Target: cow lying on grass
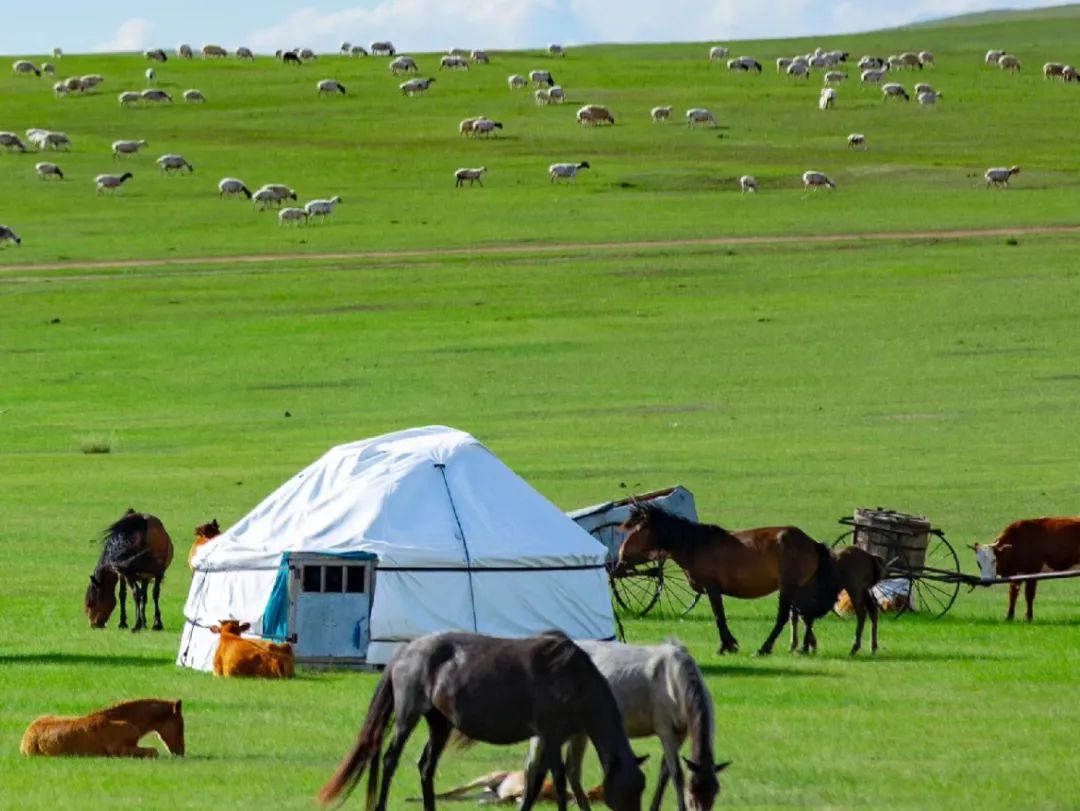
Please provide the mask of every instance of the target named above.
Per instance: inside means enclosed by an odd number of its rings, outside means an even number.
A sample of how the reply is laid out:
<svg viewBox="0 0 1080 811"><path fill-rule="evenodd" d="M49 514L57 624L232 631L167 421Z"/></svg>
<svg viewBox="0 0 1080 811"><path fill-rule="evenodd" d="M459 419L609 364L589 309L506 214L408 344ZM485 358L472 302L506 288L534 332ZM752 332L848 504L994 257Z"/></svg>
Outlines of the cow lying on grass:
<svg viewBox="0 0 1080 811"><path fill-rule="evenodd" d="M240 634L250 628L250 624L231 620L224 620L209 629L214 633L221 634L214 660L213 670L215 675L272 678L292 678L295 674L295 659L291 645L243 638Z"/></svg>

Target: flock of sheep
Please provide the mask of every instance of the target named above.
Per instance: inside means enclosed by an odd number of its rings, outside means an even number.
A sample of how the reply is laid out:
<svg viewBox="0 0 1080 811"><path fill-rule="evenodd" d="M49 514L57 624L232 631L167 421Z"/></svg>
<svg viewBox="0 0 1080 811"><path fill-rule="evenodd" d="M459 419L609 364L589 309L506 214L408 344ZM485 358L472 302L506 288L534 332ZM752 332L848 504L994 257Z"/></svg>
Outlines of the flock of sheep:
<svg viewBox="0 0 1080 811"><path fill-rule="evenodd" d="M913 94L920 105L933 106L944 95L925 82L915 83L911 95L899 81L885 82L886 76L934 67L934 55L927 50L883 57L864 55L857 63L861 83L879 85L884 99L901 98L908 102ZM219 197L245 196L261 210L277 206L280 225L319 221L332 214L341 197L312 200L302 207L284 205L298 196L285 184L269 183L252 192L243 181L229 176L218 183ZM848 52L816 48L812 53L776 58L776 72L807 80L815 70L822 71L824 86L817 101L821 110L834 109L839 95L836 87L848 78L841 69L849 60ZM565 90L556 84L551 71L536 69L526 76L512 73L506 81L512 92L533 86L537 106L564 103ZM377 55L390 56L389 70L394 76L420 72L415 58L399 54L391 41L373 42L369 49L343 42L339 54L351 57ZM491 64L488 51L453 49L440 58L439 70L469 70L471 64ZM709 64L725 60L728 71L762 73L762 64L750 55L729 59L729 49L715 45L708 51ZM72 143L65 133L33 128L26 131L27 142L39 151L67 149ZM58 80L52 88L57 96L87 92L104 83L104 76L93 74ZM141 103L172 103L172 97L164 91L153 87L119 93L120 107ZM604 105L586 104L575 113L578 124L595 126L616 124L614 114ZM483 137L502 129L503 124L481 115L461 120L458 131L464 136ZM591 168L587 161L551 164L548 169L549 180L574 182L580 170ZM133 172L98 174L93 180L98 193L118 190L133 177ZM57 67L50 61L38 66L22 58L12 64L15 75L55 76ZM194 167L181 155L169 152L156 160L162 173L194 172ZM318 59L318 55L308 47L277 51L275 57L285 64L301 64ZM1020 169L1015 166L990 168L984 175L987 187L1004 187ZM1001 50L990 50L984 62L1012 72L1020 71L1020 59ZM684 113L688 127L718 126L715 115L706 108L694 107ZM414 76L399 84L402 95L413 96L426 92L437 79ZM1051 62L1043 66L1044 77L1078 81L1077 70L1071 65ZM485 166L454 171L455 186L482 184L482 177L489 169ZM836 183L821 171L809 170L801 176L805 189L836 188ZM135 155L148 143L144 140L113 142L113 159ZM12 132L0 132L0 149L27 152L28 144ZM346 86L333 78L316 82L317 95L346 95ZM34 168L41 179L65 179L61 166L52 162L38 162ZM657 106L650 110L651 121L661 124L671 120L672 106ZM226 48L208 44L200 50L205 59L221 59L229 56ZM162 49L144 50L145 59L165 64L170 56ZM847 139L848 148L866 149L866 135L852 132ZM755 192L759 185L751 174L738 179L742 192ZM188 89L182 96L187 103L202 103L207 100L199 89ZM0 243L22 241L9 226L0 226ZM176 58L192 59L196 52L186 43L175 48ZM255 59L250 48L239 47L234 54L237 59ZM550 56L565 57L564 47L553 44L547 49ZM145 70L145 78L152 86L158 73L152 67ZM53 60L60 60L64 53L58 48L53 50Z"/></svg>

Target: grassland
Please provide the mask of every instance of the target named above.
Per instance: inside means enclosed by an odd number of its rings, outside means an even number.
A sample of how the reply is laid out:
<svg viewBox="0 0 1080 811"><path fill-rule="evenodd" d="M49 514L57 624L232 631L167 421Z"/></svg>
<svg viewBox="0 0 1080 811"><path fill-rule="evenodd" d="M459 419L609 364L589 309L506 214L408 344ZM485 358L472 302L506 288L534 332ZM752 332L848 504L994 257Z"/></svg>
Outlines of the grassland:
<svg viewBox="0 0 1080 811"><path fill-rule="evenodd" d="M118 111L112 91L144 67L133 57L70 57L78 72L104 72L109 95L56 101L31 80L2 79L6 129L64 128L76 141L66 185L37 183L31 157L0 155L0 180L10 190L0 217L23 235L24 247L0 252L0 504L0 567L9 577L0 594L0 806L14 808L306 808L355 734L375 680L367 674L308 672L291 684L232 683L173 667L188 574L178 562L165 583L165 634L90 631L78 608L97 551L89 539L130 504L159 514L179 541L210 516L227 525L330 445L405 426L440 422L472 431L543 493L565 509L680 480L694 491L703 518L732 526L791 521L826 539L854 506L882 504L929 514L957 546L991 537L1016 516L1075 512L1078 246L1070 234L842 241L834 244L632 245L528 253L538 243L1075 224L1076 158L1060 147L1071 134L1076 88L979 69L982 50L1005 45L1033 64L1069 54L1067 26L1041 21L835 39L852 53L931 47L941 64L930 79L949 94L935 112L882 105L872 93L844 87L835 117L816 111L816 89L702 68L702 45L577 50L552 68L576 98L611 102L621 120L613 130L578 131L570 107L544 111L504 89L505 73L548 63L543 57L503 55L490 70L440 78L429 99L399 99L381 60L288 73L279 65L166 65L165 85L203 87L207 108ZM946 619L886 621L878 658L847 659L851 625L827 620L818 657L715 657L715 632L704 608L683 622L664 617L627 623L634 642L679 634L703 663L717 707L719 755L733 759L721 805L752 808L1076 808L1078 781L1073 759L1080 617L1072 583L1043 586L1035 625L1004 625L1002 592L965 592ZM151 763L23 761L16 751L24 725L41 712L79 712L123 697L183 696L190 756ZM340 192L347 201L325 227L286 231L241 203L218 202L212 188L220 175L236 173L253 183L282 178L308 197ZM97 200L87 178L112 167L106 144L117 137L146 137L153 145L133 186L115 199ZM727 128L713 133L651 126L643 111L667 103L715 105ZM519 752L483 747L446 756L439 786L517 763ZM765 635L774 603L764 600L731 605L732 626L747 650ZM420 249L430 254L235 263L228 255ZM506 135L489 143L464 143L455 122L472 111L503 118ZM597 166L572 189L548 187L544 166L577 155ZM1016 162L1026 167L1009 193L982 192L977 176L987 165ZM194 178L159 178L150 164L160 145L195 162ZM82 267L82 261L219 256L193 266ZM803 195L796 176L811 165L834 173L838 194ZM484 162L492 169L486 189L453 190L451 169ZM395 785L395 809L416 793L417 735ZM357 98L314 100L313 81L336 74ZM517 254L440 254L439 249L475 245L525 246ZM857 128L874 137L871 152L848 154L842 136ZM757 198L739 196L730 180L750 170L763 182ZM763 60L812 43L747 43ZM84 441L107 437L111 453L83 454ZM22 266L69 259L59 270Z"/></svg>

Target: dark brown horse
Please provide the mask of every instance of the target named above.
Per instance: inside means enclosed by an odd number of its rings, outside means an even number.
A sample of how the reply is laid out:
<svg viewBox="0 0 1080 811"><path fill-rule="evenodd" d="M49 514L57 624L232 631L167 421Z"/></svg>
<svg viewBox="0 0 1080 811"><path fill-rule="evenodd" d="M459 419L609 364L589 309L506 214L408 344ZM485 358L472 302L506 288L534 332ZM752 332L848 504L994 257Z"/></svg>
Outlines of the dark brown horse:
<svg viewBox="0 0 1080 811"><path fill-rule="evenodd" d="M566 778L561 751L564 741L583 731L593 742L603 767L605 800L615 811L640 811L645 779L631 749L612 690L589 657L562 633L552 632L524 639L506 639L467 633L449 632L424 636L402 647L387 667L377 687L356 743L318 797L325 804L352 790L370 763L367 806L386 811L390 783L407 739L422 718L427 722L429 737L419 762L424 811L435 810L434 776L441 753L454 731L471 740L506 745L538 737L528 769L521 810L528 811L540 795L546 772L552 771L559 810L566 811ZM381 787L378 779L380 748L392 718L395 724L393 737L385 754Z"/></svg>
<svg viewBox="0 0 1080 811"><path fill-rule="evenodd" d="M84 596L84 610L92 627L104 628L116 605L116 585L119 580L120 592L120 628L127 628L126 595L127 586L131 586L136 612L136 621L131 631L138 631L147 626L146 614L147 590L152 579L155 614L153 630L163 630L159 604L161 581L173 558L173 543L159 518L149 514L137 513L131 509L103 533L103 550Z"/></svg>
<svg viewBox="0 0 1080 811"><path fill-rule="evenodd" d="M807 623L803 651L817 649L812 622L832 609L841 586L829 550L796 527L768 527L730 532L718 526L697 523L671 514L653 504L635 505L621 529L628 533L619 550L619 565L631 565L666 555L683 568L692 587L707 594L713 609L721 642L719 653L736 652L739 644L728 628L722 599L723 595L747 599L762 597L779 590L778 610L775 625L758 652L761 656L771 653L775 640L794 611Z"/></svg>

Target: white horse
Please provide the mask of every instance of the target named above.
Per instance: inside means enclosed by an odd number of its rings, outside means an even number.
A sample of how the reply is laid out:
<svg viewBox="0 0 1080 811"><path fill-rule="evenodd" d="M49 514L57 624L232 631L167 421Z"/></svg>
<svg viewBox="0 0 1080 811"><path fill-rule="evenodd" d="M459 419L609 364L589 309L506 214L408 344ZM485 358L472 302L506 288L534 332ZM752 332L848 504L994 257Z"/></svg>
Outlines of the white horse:
<svg viewBox="0 0 1080 811"><path fill-rule="evenodd" d="M713 750L714 716L712 700L697 663L678 640L672 639L657 646L635 646L618 643L583 641L577 643L590 657L609 683L622 715L627 736L632 739L656 735L661 740L664 751L657 788L650 807L652 811L658 811L669 777L674 781L679 811L710 811L720 788L716 775L731 763L715 763ZM590 806L581 782L582 763L588 742L584 735L570 738L566 766L566 774L579 809L589 810ZM686 785L678 751L688 736L691 740L691 758L683 758L690 774Z"/></svg>

